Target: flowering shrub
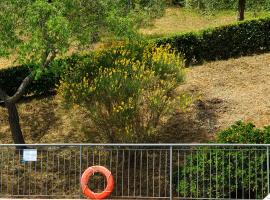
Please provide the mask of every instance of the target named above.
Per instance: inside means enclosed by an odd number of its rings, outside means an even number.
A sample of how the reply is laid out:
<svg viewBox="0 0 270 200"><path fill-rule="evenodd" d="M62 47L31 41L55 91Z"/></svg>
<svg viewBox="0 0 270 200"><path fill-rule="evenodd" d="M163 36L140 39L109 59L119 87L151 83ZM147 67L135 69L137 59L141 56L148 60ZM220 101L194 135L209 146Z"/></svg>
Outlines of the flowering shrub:
<svg viewBox="0 0 270 200"><path fill-rule="evenodd" d="M167 115L179 106L187 103L186 98L180 96L175 96L174 90L184 79L183 59L167 46L158 47L154 46L127 46L109 50L93 53L91 61L86 65L82 65L78 64L66 72L61 81L58 91L67 106L79 105L85 109L96 131L96 134L100 141L107 142L149 142L153 141L157 138L158 128Z"/></svg>

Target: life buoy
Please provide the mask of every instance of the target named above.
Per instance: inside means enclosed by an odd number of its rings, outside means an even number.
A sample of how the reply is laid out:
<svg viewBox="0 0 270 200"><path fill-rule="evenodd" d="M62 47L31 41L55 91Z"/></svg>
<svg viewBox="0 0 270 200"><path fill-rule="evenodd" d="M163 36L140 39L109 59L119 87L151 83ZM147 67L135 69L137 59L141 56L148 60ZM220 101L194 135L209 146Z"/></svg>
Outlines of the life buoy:
<svg viewBox="0 0 270 200"><path fill-rule="evenodd" d="M108 197L112 192L114 187L114 180L112 175L110 171L106 168L102 166L93 166L88 168L87 168L82 175L81 180L81 188L83 193L87 198L92 199L104 199ZM105 176L107 181L107 185L104 191L100 193L95 193L89 189L88 184L90 177L95 173L100 173L104 176Z"/></svg>

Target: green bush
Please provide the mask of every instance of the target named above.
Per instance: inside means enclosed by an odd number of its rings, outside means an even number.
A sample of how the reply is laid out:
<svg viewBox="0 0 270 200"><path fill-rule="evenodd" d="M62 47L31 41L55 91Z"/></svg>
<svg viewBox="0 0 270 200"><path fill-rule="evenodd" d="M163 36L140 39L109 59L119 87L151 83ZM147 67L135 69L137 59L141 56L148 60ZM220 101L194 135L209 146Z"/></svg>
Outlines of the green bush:
<svg viewBox="0 0 270 200"><path fill-rule="evenodd" d="M181 103L186 103L185 98L175 96L174 90L183 80L184 71L182 58L168 47L144 46L131 46L133 45L100 52L94 52L92 55L92 63L83 66L78 63L75 67L66 72L61 81L58 92L65 105L69 107L78 106L83 109L91 121L94 136L91 141L95 140L99 142L156 142L158 135L158 129L162 122L167 119L164 117L173 112L176 108L180 108Z"/></svg>
<svg viewBox="0 0 270 200"><path fill-rule="evenodd" d="M182 55L183 55L186 61L186 65L198 64L204 61L210 61L242 56L246 55L250 55L255 53L266 52L270 50L270 36L269 32L270 28L270 18L263 18L265 19L252 20L205 30L198 32L192 32L165 38L161 38L154 41L155 44L160 45L169 45ZM81 56L75 55L69 58L55 61L53 64L57 70L44 75L41 80L36 81L27 89L27 94L46 94L47 92L55 90L55 85L58 83L61 72L62 66L73 66L78 62L81 64L85 62L84 66L91 66L91 56L89 55ZM0 86L11 95L16 91L21 82L29 73L29 68L26 66L22 66L18 67L14 67L2 70L0 70ZM140 48L137 48L138 52L137 54L133 53L137 60L140 56ZM103 56L104 62L107 62L108 58L107 56ZM111 52L110 48L107 52Z"/></svg>
<svg viewBox="0 0 270 200"><path fill-rule="evenodd" d="M267 126L262 129L260 129L256 128L254 124L250 123L246 124L240 121L238 121L228 129L221 132L217 135L217 142L220 143L229 143L256 144L269 144L270 142L270 126Z"/></svg>
<svg viewBox="0 0 270 200"><path fill-rule="evenodd" d="M264 19L251 20L229 25L213 28L208 29L198 32L192 32L165 38L161 38L154 41L159 45L169 44L176 50L185 57L187 65L200 63L204 61L210 61L223 59L227 59L246 55L250 55L256 53L265 52L270 50L270 36L269 32L270 26L270 18L262 18Z"/></svg>
<svg viewBox="0 0 270 200"><path fill-rule="evenodd" d="M185 0L167 0L168 3L173 3L171 4L179 6L184 7L185 5Z"/></svg>
<svg viewBox="0 0 270 200"><path fill-rule="evenodd" d="M210 11L225 10L232 9L236 7L236 5L237 1L233 0L186 0L186 2L185 6L189 8L198 10L203 11Z"/></svg>
<svg viewBox="0 0 270 200"><path fill-rule="evenodd" d="M32 82L27 89L25 96L30 95L30 96L41 95L47 94L55 92L56 87L59 83L61 75L67 66L72 67L78 63L82 64L87 65L91 62L91 55L73 55L67 58L55 60L51 65L52 70L50 72L46 72L42 74L41 78ZM13 95L16 91L22 82L24 78L28 76L33 68L36 66L29 66L23 65L21 66L17 66L4 69L0 69L0 84L2 89L7 92L8 95Z"/></svg>
<svg viewBox="0 0 270 200"><path fill-rule="evenodd" d="M185 6L189 8L198 10L203 12L207 11L209 12L213 12L221 10L236 10L238 5L238 0L185 0ZM268 11L270 7L269 6L269 1L267 0L256 0L258 1L251 0L247 0L246 3L246 10L255 11L259 11L263 10Z"/></svg>
<svg viewBox="0 0 270 200"><path fill-rule="evenodd" d="M24 78L26 78L30 73L30 71L29 66L18 66L16 67L8 68L0 70L0 84L2 89L7 92L8 95L13 95L16 91L22 82ZM47 74L41 77L43 78L36 80L28 87L26 92L25 95L40 95L49 93L54 91L55 90L55 86L59 81L59 76L57 75L52 72L48 73L45 73Z"/></svg>
<svg viewBox="0 0 270 200"><path fill-rule="evenodd" d="M266 148L252 147L248 148L232 147L227 148L225 147L203 147L192 150L193 153L188 155L184 161L185 165L180 166L180 175L177 189L180 194L186 196L196 196L197 194L201 197L210 198L222 198L263 199L267 193L267 173L266 169L267 165ZM263 129L258 129L251 123L246 124L241 121L237 122L228 129L219 133L217 137L217 143L247 143L258 144L269 143L270 139L270 126L266 127Z"/></svg>

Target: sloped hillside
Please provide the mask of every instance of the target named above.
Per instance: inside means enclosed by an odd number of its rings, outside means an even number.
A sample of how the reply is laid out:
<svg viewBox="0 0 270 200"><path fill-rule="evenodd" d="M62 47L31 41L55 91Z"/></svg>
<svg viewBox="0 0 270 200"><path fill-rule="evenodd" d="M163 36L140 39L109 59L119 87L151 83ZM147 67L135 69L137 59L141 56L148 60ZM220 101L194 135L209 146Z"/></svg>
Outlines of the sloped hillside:
<svg viewBox="0 0 270 200"><path fill-rule="evenodd" d="M208 129L219 130L227 127L238 120L250 121L255 123L259 127L265 126L270 124L270 73L270 54L266 54L249 57L244 57L237 59L233 59L226 61L213 62L200 66L189 69L187 80L187 84L179 88L187 91L200 97L201 98L194 103L197 110L203 110L207 113L212 115L209 119L209 125Z"/></svg>
<svg viewBox="0 0 270 200"><path fill-rule="evenodd" d="M194 97L194 103L186 111L175 113L162 128L162 142L183 142L187 143L196 142L205 142L214 138L216 132L229 126L237 120L251 121L259 127L270 124L270 54L263 54L254 56L209 63L187 69L187 83L179 87L179 91L185 91ZM55 97L48 97L33 100L29 100L19 105L19 109L23 129L27 142L88 142L92 140L90 136L94 134L90 123L82 110L75 108L69 111L64 111ZM4 108L0 107L0 143L12 142L9 131L6 112Z"/></svg>

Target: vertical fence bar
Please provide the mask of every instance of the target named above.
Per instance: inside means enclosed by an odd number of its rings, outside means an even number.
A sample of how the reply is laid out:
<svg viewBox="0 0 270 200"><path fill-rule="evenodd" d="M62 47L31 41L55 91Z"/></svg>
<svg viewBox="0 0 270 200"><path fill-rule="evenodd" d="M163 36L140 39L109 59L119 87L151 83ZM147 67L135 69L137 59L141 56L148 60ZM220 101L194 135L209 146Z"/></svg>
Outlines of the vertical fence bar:
<svg viewBox="0 0 270 200"><path fill-rule="evenodd" d="M269 148L267 145L267 183L268 195L270 192L270 187L269 172Z"/></svg>
<svg viewBox="0 0 270 200"><path fill-rule="evenodd" d="M82 174L82 145L80 145L80 158L79 163L80 167L79 172L79 182L80 184L80 179ZM81 190L80 185L79 183L79 192L80 194L79 195L81 199L83 197L81 191L80 193Z"/></svg>
<svg viewBox="0 0 270 200"><path fill-rule="evenodd" d="M80 170L79 168L80 175L81 177L82 171L82 145L80 145L80 162L79 160L80 164Z"/></svg>
<svg viewBox="0 0 270 200"><path fill-rule="evenodd" d="M173 154L172 156L173 152L173 149L171 145L170 148L170 200L174 199L173 198L173 194L172 191L173 193L172 189L173 190L172 186L173 174L173 169L172 168L173 162L172 158L173 160Z"/></svg>

